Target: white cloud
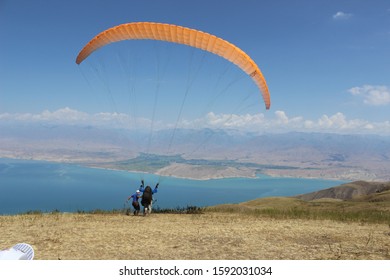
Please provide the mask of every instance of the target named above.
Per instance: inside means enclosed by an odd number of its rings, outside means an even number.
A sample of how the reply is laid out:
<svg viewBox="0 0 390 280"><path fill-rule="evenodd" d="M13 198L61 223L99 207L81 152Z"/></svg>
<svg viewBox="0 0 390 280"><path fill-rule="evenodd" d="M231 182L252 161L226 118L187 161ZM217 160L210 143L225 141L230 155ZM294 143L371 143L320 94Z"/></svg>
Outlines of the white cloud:
<svg viewBox="0 0 390 280"><path fill-rule="evenodd" d="M284 111L276 111L275 113L277 122L281 124L288 124L289 120L287 116Z"/></svg>
<svg viewBox="0 0 390 280"><path fill-rule="evenodd" d="M46 110L40 114L34 115L32 115L33 118L37 118L37 120L55 120L71 122L80 122L85 121L88 119L88 115L89 114L66 107L53 112L51 112L48 110Z"/></svg>
<svg viewBox="0 0 390 280"><path fill-rule="evenodd" d="M180 127L187 128L200 128L204 127L211 128L218 128L227 129L231 128L234 129L239 129L243 128L251 130L255 129L257 127L266 125L266 121L263 114L257 114L253 115L247 114L242 115L230 114L216 114L212 112L208 112L204 117L194 120L185 120L179 124Z"/></svg>
<svg viewBox="0 0 390 280"><path fill-rule="evenodd" d="M209 113L203 118L195 120L194 122L188 121L183 122L181 127L192 128L200 128L204 127L211 128L219 128L224 129L229 128L256 132L262 132L267 130L270 132L282 132L291 131L314 132L345 133L356 133L363 134L368 133L385 134L390 135L390 121L380 122L369 122L365 120L357 119L348 119L344 114L340 112L330 116L326 115L322 115L319 119L315 120L304 119L302 116L289 117L284 111L276 111L273 117L267 117L263 114L249 115L233 115Z"/></svg>
<svg viewBox="0 0 390 280"><path fill-rule="evenodd" d="M382 106L390 104L390 89L385 86L381 86L365 85L361 87L354 87L348 90L348 92L355 96L359 96L362 97L365 104L377 106Z"/></svg>
<svg viewBox="0 0 390 280"><path fill-rule="evenodd" d="M340 112L333 115L323 115L316 120L306 119L301 116L295 116L291 117L284 111L278 110L273 114L246 114L242 115L232 114L217 114L210 112L201 118L193 120L184 120L177 125L178 128L196 128L231 129L255 132L285 132L290 131L313 132L346 133L352 133L365 134L369 133L390 135L390 121L378 122L371 122L360 119L349 119L344 114ZM152 124L151 119L141 118L135 119L126 114L114 113L106 113L90 114L67 108L63 108L52 112L47 110L37 114L26 113L20 114L14 114L6 113L0 114L0 122L46 123L64 125L90 125L100 127L105 127L127 129L150 129ZM153 130L176 127L176 124L168 123L156 119L153 123ZM350 93L357 94L361 94L362 89L358 88L353 88Z"/></svg>
<svg viewBox="0 0 390 280"><path fill-rule="evenodd" d="M345 13L341 11L338 11L337 13L333 15L333 19L338 20L346 20L352 17L352 14L348 13Z"/></svg>
<svg viewBox="0 0 390 280"><path fill-rule="evenodd" d="M35 114L29 113L20 113L12 114L8 113L0 114L0 121L7 121L34 122L38 122L54 124L75 125L93 125L105 127L111 127L130 128L130 123L134 122L127 114L112 113L104 113L90 114L65 107L54 111L44 110L43 112ZM145 125L145 119L139 119L140 125Z"/></svg>

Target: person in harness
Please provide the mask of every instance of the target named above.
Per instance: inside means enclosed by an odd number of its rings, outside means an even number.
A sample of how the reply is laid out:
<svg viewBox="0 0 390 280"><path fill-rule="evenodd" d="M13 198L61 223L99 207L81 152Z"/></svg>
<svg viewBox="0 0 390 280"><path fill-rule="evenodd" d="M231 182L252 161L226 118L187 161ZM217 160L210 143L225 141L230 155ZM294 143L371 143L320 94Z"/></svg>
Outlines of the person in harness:
<svg viewBox="0 0 390 280"><path fill-rule="evenodd" d="M143 215L144 213L144 216L151 213L152 210L153 196L154 193L157 193L159 184L158 182L153 190L152 190L150 186L149 185L145 187L144 186L144 182L142 179L141 184L140 190L143 194L142 195L141 203L144 208Z"/></svg>
<svg viewBox="0 0 390 280"><path fill-rule="evenodd" d="M139 213L140 209L139 201L138 203L139 198L141 198L141 192L142 191L138 190L134 194L128 197L127 201L131 199L132 199L132 205L134 209L133 215L134 214L136 217Z"/></svg>

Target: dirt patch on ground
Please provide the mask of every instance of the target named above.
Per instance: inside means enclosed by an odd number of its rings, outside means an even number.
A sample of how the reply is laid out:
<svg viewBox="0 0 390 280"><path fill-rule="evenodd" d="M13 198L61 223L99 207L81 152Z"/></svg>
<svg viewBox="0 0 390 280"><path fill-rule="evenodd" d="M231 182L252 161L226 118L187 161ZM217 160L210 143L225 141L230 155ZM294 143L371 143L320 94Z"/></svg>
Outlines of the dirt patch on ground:
<svg viewBox="0 0 390 280"><path fill-rule="evenodd" d="M190 260L224 259L229 260L248 259L294 260L307 259L315 260L340 259L356 259L375 260L390 259L390 226L385 224L364 224L329 221L303 220L290 219L282 220L274 220L269 218L246 216L242 214L212 213L207 212L203 214L152 214L146 217L115 214L48 214L0 216L0 249L4 249L20 242L30 243L35 248L35 259L49 260L54 259L71 259L75 260L90 259L94 260L105 259L119 260L124 259L158 259L171 260L175 259Z"/></svg>

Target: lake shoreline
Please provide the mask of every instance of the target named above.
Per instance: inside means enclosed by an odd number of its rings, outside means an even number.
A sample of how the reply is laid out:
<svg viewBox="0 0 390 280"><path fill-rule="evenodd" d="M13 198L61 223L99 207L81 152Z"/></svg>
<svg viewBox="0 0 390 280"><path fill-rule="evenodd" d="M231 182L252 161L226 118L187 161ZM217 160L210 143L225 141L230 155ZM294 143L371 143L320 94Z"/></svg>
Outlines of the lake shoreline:
<svg viewBox="0 0 390 280"><path fill-rule="evenodd" d="M87 167L81 164L35 161L28 160L24 161L2 159L0 167L1 176L0 199L0 213L21 213L33 210L48 212L56 209L63 212L89 211L95 209L109 210L123 208L126 199L138 189L142 179L152 187L159 182L160 186L155 198L159 201L153 206L163 209L181 207L191 205L201 207L210 206L227 203L238 203L262 197L279 196L292 196L328 188L345 183L347 181L318 179L285 178L275 177L259 174L255 177L240 177L197 180L157 175L106 168Z"/></svg>
<svg viewBox="0 0 390 280"><path fill-rule="evenodd" d="M347 181L354 181L354 178L346 178L342 176L325 176L299 175L295 176L293 175L279 174L276 172L264 172L260 173L255 170L252 170L250 175L248 175L248 171L244 171L241 173L237 172L236 174L232 175L227 175L223 176L219 175L199 176L191 176L187 174L199 168L199 166L194 166L186 165L189 167L186 171L187 175L173 174L166 174L166 171L159 170L154 173L136 170L130 170L118 168L110 167L98 166L91 164L85 164L64 162L67 164L73 164L84 167L105 170L117 171L121 171L131 173L137 173L147 175L151 175L163 177L168 177L180 179L194 180L203 181L223 179L241 178L250 179L255 179L260 177L277 178L305 179L322 180ZM52 162L55 163L65 163L63 162ZM371 181L377 181L376 179Z"/></svg>
<svg viewBox="0 0 390 280"><path fill-rule="evenodd" d="M207 166L174 163L168 166L154 172L150 172L114 167L108 163L101 162L98 164L87 161L73 161L61 159L29 158L7 157L1 157L0 159L8 160L44 162L48 163L63 164L67 164L89 168L105 170L118 171L141 174L176 178L183 179L205 181L209 180L233 178L244 178L248 179L252 178L256 178L260 176L265 176L273 178L287 178L310 179L345 181L352 181L359 180L359 178L351 178L351 176L342 176L322 174L313 174L312 170L305 168L300 169L300 173L291 171L287 173L283 170L273 169L265 169L260 172L255 169L230 168L228 167L224 170L219 170L219 173L211 172L213 167ZM374 179L370 181L382 181ZM207 173L205 175L203 171ZM198 174L195 176L192 174Z"/></svg>

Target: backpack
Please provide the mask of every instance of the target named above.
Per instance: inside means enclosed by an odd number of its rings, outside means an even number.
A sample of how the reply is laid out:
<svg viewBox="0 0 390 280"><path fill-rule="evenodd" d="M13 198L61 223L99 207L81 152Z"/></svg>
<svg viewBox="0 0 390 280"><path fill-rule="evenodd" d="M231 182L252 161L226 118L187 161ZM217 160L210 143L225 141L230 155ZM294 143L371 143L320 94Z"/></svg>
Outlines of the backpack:
<svg viewBox="0 0 390 280"><path fill-rule="evenodd" d="M143 206L147 206L151 204L152 198L152 190L150 186L147 186L144 191L142 197L141 203Z"/></svg>

